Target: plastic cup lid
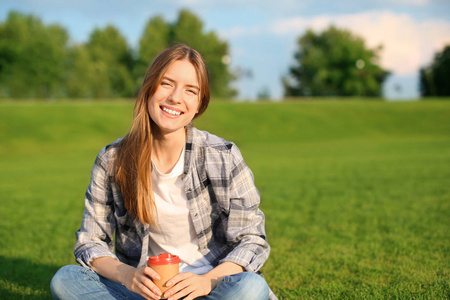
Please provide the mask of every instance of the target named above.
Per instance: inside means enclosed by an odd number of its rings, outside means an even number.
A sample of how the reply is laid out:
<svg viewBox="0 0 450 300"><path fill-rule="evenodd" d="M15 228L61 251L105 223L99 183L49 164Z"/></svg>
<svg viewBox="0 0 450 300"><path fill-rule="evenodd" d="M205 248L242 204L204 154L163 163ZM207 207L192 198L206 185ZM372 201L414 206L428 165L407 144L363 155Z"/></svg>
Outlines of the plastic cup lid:
<svg viewBox="0 0 450 300"><path fill-rule="evenodd" d="M176 264L180 263L180 259L178 256L170 254L171 253L163 253L157 256L153 256L148 258L147 265L161 265Z"/></svg>

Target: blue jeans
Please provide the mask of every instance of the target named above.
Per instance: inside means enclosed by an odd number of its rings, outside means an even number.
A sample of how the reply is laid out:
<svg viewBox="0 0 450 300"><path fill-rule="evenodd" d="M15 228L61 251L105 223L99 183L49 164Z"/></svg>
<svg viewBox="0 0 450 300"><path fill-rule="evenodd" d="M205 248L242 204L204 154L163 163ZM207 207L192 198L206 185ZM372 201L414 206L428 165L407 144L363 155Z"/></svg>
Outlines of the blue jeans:
<svg viewBox="0 0 450 300"><path fill-rule="evenodd" d="M86 268L75 265L69 265L61 268L54 276L51 282L51 290L53 299L134 299L143 300L143 297L129 290L121 284L105 278ZM251 300L252 299L258 300L269 299L269 287L263 278L257 274L246 272L225 277L213 291L208 295L197 299L207 300L230 299L236 300L241 299Z"/></svg>

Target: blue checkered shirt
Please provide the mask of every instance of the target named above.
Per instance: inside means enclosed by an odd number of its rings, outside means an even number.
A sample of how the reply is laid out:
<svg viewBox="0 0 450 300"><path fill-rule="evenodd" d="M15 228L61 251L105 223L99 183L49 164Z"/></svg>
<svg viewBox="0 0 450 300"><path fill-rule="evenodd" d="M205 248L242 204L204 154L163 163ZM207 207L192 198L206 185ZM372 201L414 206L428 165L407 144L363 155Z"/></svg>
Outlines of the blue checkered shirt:
<svg viewBox="0 0 450 300"><path fill-rule="evenodd" d="M269 256L270 248L266 238L264 223L264 215L259 208L260 198L258 191L254 184L253 174L245 163L237 145L188 125L183 179L185 183L188 206L198 239L200 251L210 263L214 266L226 261L237 263L250 272L258 272ZM125 209L124 201L119 190L115 184L112 169L117 148L117 141L102 149L95 160L91 175L91 180L85 195L85 207L81 227L76 234L77 240L74 250L76 260L88 269L95 258L109 256L135 267L145 265L148 256L149 242L149 225L142 224Z"/></svg>

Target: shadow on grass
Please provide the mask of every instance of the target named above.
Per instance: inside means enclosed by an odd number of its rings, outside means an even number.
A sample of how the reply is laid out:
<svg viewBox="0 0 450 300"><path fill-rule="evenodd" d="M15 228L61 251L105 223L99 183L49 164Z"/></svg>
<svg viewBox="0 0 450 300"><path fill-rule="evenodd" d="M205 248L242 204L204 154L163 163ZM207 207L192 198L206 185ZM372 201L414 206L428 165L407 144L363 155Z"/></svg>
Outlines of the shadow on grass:
<svg viewBox="0 0 450 300"><path fill-rule="evenodd" d="M53 276L60 267L56 265L52 265L33 262L29 260L20 258L10 258L0 255L0 299L51 299L50 287L50 282Z"/></svg>

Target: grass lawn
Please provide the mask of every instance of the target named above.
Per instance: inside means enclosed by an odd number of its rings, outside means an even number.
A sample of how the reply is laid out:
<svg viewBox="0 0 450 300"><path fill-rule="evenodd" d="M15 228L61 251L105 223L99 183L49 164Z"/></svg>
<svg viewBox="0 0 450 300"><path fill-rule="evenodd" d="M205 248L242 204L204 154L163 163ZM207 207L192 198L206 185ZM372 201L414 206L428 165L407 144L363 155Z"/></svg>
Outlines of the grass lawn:
<svg viewBox="0 0 450 300"><path fill-rule="evenodd" d="M241 103L213 102L205 115L195 122L196 126L233 141L238 145L252 170L262 197L261 206L266 215L266 231L273 251L263 270L268 283L280 299L450 299L450 101L432 101L397 103L370 101L312 101L308 102L262 103ZM62 265L75 263L72 252L82 215L84 192L89 182L90 170L98 150L126 133L132 117L132 103L124 101L85 102L0 102L0 299L50 299L49 283L53 275Z"/></svg>

